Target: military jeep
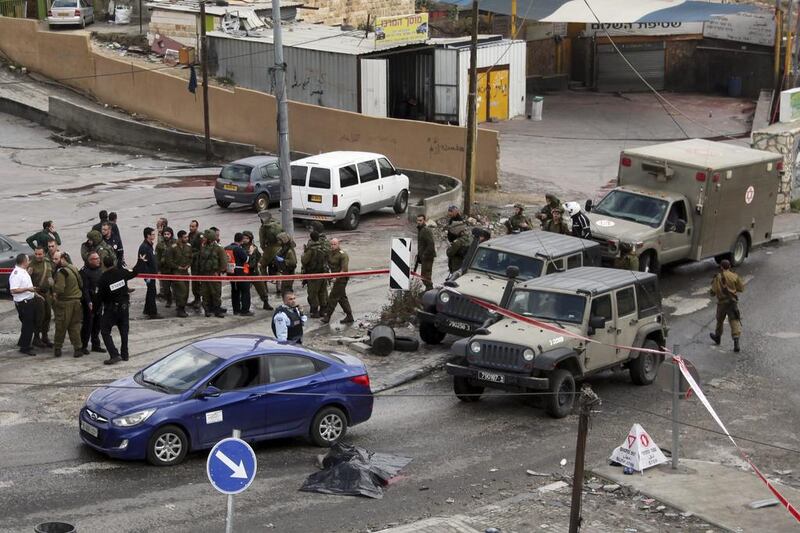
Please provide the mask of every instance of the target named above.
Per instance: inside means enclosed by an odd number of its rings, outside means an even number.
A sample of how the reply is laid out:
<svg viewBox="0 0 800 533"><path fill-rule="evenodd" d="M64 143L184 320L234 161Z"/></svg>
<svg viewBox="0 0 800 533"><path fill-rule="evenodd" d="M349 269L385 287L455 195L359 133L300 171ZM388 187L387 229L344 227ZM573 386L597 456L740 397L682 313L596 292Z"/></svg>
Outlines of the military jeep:
<svg viewBox="0 0 800 533"><path fill-rule="evenodd" d="M422 298L422 308L417 312L421 339L428 344L439 344L448 333L463 337L471 335L489 316L485 309L472 302L470 298L477 298L495 304L499 303L508 279L508 267L516 267L516 281L525 281L556 272L561 272L584 266L600 264L600 246L597 242L543 231L529 231L497 238L484 242L470 250L461 271L456 272L445 282L444 287L427 291Z"/></svg>
<svg viewBox="0 0 800 533"><path fill-rule="evenodd" d="M575 399L577 381L607 369L627 368L634 384L649 386L656 378L664 356L633 350L616 349L611 344L659 350L666 344L667 330L661 310L661 298L655 274L593 267L583 267L521 283L508 290L501 304L515 314L535 319L596 341L589 342L506 317L491 318L473 336L455 342L450 350L456 357L446 365L447 373L454 376L454 392L461 401L476 402L487 387L517 392L550 392L542 396L547 412L555 418L562 418L571 412Z"/></svg>

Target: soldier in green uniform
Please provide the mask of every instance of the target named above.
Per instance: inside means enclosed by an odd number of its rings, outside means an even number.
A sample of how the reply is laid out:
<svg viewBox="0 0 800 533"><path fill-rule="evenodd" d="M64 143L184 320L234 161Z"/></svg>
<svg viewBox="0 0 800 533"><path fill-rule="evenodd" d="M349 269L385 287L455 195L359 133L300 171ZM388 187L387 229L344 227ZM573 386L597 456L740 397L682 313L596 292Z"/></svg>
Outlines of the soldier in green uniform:
<svg viewBox="0 0 800 533"><path fill-rule="evenodd" d="M532 221L524 213L524 205L520 203L514 204L515 214L507 220L506 225L509 234L532 230L533 226Z"/></svg>
<svg viewBox="0 0 800 533"><path fill-rule="evenodd" d="M269 211L263 210L257 214L261 221L261 225L259 229L259 244L261 248L261 257L258 264L260 275L270 275L270 267L274 268L274 260L281 246L276 237L283 231L282 226L275 220ZM265 301L264 309L272 309L270 305ZM263 284L264 288L268 294L268 291L266 283Z"/></svg>
<svg viewBox="0 0 800 533"><path fill-rule="evenodd" d="M734 352L740 352L739 339L742 333L741 324L741 315L738 306L738 296L744 289L743 282L737 274L730 270L731 265L729 260L725 259L720 262L720 272L712 279L711 295L717 297L716 320L715 332L709 335L716 345L720 344L723 331L724 321L727 316L730 325L732 338L734 343Z"/></svg>
<svg viewBox="0 0 800 533"><path fill-rule="evenodd" d="M623 242L619 244L620 256L614 259L613 268L635 271L639 271L640 268L639 259L635 252L634 248L631 244Z"/></svg>
<svg viewBox="0 0 800 533"><path fill-rule="evenodd" d="M345 312L345 317L339 322L343 324L349 324L354 322L352 311L346 292L346 288L349 278L347 277L340 277L335 279L329 295L327 307L322 311L322 323L328 323L337 305L341 305L342 310ZM332 273L340 273L349 272L349 257L347 253L340 248L340 241L334 238L330 242L331 250L328 256L328 264Z"/></svg>
<svg viewBox="0 0 800 533"><path fill-rule="evenodd" d="M545 195L546 203L540 210L540 211L536 216L542 223L544 226L544 223L552 218L552 212L555 208L560 210L562 206L561 201L554 195L549 193Z"/></svg>
<svg viewBox="0 0 800 533"><path fill-rule="evenodd" d="M566 235L571 235L572 233L571 223L568 223L563 217L563 213L561 209L553 209L552 211L551 218L543 222L543 227L544 231Z"/></svg>
<svg viewBox="0 0 800 533"><path fill-rule="evenodd" d="M188 243L189 239L187 231L181 230L178 233L178 239L166 250L164 262L166 267L171 273L181 275L188 275L192 263L193 255L193 251L191 247ZM187 303L189 290L189 281L174 281L170 284L175 301L176 311L176 316L181 317L188 317L185 308Z"/></svg>
<svg viewBox="0 0 800 533"><path fill-rule="evenodd" d="M54 278L53 292L54 298L55 329L54 342L54 357L60 357L62 353L62 348L67 332L74 349L74 358L83 356L81 335L82 313L81 300L83 288L81 276L76 268L67 261L62 252L57 252L54 258L57 268Z"/></svg>
<svg viewBox="0 0 800 533"><path fill-rule="evenodd" d="M47 247L47 241L51 239L55 240L57 245L61 246L61 240L53 222L48 220L43 222L42 225L43 229L27 238L26 241L31 248L34 249L38 247Z"/></svg>
<svg viewBox="0 0 800 533"><path fill-rule="evenodd" d="M116 251L112 248L103 240L101 232L96 230L92 230L87 233L87 240L81 246L81 256L85 264L86 263L91 252L95 252L99 255L102 265L105 257L112 257L116 261L117 256ZM105 271L106 267L100 267Z"/></svg>
<svg viewBox="0 0 800 533"><path fill-rule="evenodd" d="M427 291L433 289L432 274L433 263L436 256L436 250L434 238L432 231L427 225L427 219L425 215L418 215L416 220L417 224L418 234L417 245L418 243L417 256L415 263L421 265L421 271L422 281Z"/></svg>
<svg viewBox="0 0 800 533"><path fill-rule="evenodd" d="M166 260L167 251L176 243L172 228L166 226L159 236L155 249L157 267L160 274L176 274L169 266ZM171 307L173 298L171 287L172 282L168 280L161 280L162 296L166 300L165 307Z"/></svg>
<svg viewBox="0 0 800 533"><path fill-rule="evenodd" d="M466 225L460 223L455 225L451 226L450 231L456 238L448 248L446 253L448 258L448 269L451 274L460 269L465 259L472 241L471 233L467 229Z"/></svg>
<svg viewBox="0 0 800 533"><path fill-rule="evenodd" d="M296 245L292 238L285 232L281 232L278 236L278 240L281 246L277 254L274 259L277 271L279 275L291 275L295 274L297 263L296 253L294 249ZM280 282L280 289L282 293L286 291L291 291L293 286L293 281L288 280Z"/></svg>
<svg viewBox="0 0 800 533"><path fill-rule="evenodd" d="M196 275L197 271L196 259L201 247L202 234L199 230L199 222L196 220L192 220L189 226L188 241L193 251L193 257L191 273ZM191 303L187 304L199 310L201 297L200 296L200 283L196 282L191 282L191 288L193 299Z"/></svg>
<svg viewBox="0 0 800 533"><path fill-rule="evenodd" d="M313 230L310 233L311 240L306 244L301 259L302 268L301 273L306 274L314 274L325 273L327 270L327 261L328 257L320 235L317 231ZM307 281L308 300L310 309L310 318L320 318L327 305L327 280L313 279Z"/></svg>
<svg viewBox="0 0 800 533"><path fill-rule="evenodd" d="M54 265L46 254L44 246L37 246L34 252L34 257L28 269L37 295L34 301L38 308L37 321L34 327L34 336L32 344L37 347L53 347L53 343L48 338L53 303L52 292L54 281Z"/></svg>
<svg viewBox="0 0 800 533"><path fill-rule="evenodd" d="M249 276L256 276L260 275L259 271L262 255L258 247L254 243L254 234L250 231L243 231L242 247L248 255ZM268 292L266 282L262 281L255 281L250 284L255 288L258 295L262 301L264 310L273 310L272 306L268 303ZM265 276L268 272L268 263L265 267ZM276 254L279 247L279 243L276 249ZM276 244L277 242L277 234L276 236Z"/></svg>
<svg viewBox="0 0 800 533"><path fill-rule="evenodd" d="M204 276L218 276L225 272L227 267L227 255L216 239L216 235L214 230L209 229L204 232L205 242L200 251L197 262L198 266L198 274ZM202 302L206 317L213 315L217 317L224 317L226 313L222 310L221 303L221 282L201 282L201 294Z"/></svg>

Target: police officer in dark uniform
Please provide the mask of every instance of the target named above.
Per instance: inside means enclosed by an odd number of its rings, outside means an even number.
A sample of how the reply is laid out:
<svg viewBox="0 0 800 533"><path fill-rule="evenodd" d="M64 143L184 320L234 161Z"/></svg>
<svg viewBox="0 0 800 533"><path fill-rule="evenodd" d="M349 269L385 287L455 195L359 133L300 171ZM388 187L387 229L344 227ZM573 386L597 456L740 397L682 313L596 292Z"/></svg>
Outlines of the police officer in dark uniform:
<svg viewBox="0 0 800 533"><path fill-rule="evenodd" d="M131 271L115 265L115 258L104 257L104 266L108 269L100 277L98 284L98 294L104 310L101 322L101 335L110 357L104 364L115 364L121 360L127 361L129 357L128 346L129 318L129 307L130 303L127 282L136 276L141 262ZM121 346L121 351L117 350L111 335L111 329L116 326L119 330Z"/></svg>
<svg viewBox="0 0 800 533"><path fill-rule="evenodd" d="M283 303L276 308L273 314L272 323L272 331L278 341L302 344L303 326L307 320L307 316L303 314L301 309L297 303L296 297L293 291L289 290L282 292Z"/></svg>

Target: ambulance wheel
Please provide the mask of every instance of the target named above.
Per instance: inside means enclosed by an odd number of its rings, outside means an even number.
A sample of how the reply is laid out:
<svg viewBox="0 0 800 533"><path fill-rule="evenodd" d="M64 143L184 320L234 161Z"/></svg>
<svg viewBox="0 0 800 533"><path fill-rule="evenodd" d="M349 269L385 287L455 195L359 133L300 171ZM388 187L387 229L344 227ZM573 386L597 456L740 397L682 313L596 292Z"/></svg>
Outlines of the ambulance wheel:
<svg viewBox="0 0 800 533"><path fill-rule="evenodd" d="M642 254L639 260L640 262L640 271L652 273L658 275L660 272L661 267L659 263L655 252L649 251Z"/></svg>
<svg viewBox="0 0 800 533"><path fill-rule="evenodd" d="M732 251L728 256L732 267L737 267L743 263L749 252L749 242L747 238L744 234L740 234L737 238L733 246Z"/></svg>

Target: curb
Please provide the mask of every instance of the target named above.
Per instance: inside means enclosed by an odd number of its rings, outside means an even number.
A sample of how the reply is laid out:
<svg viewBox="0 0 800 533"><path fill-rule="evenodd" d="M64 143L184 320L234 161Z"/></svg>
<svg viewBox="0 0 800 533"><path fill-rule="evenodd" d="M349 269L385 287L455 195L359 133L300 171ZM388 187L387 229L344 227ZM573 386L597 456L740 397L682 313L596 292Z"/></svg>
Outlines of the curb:
<svg viewBox="0 0 800 533"><path fill-rule="evenodd" d="M593 476L611 483L617 484L629 490L656 500L667 506L682 512L691 512L693 516L697 517L706 523L725 532L732 533L738 533L737 531L721 524L704 513L698 513L686 509L681 506L661 497L658 497L648 492L637 489L630 486L619 480L611 479L603 475L598 473L592 468L586 468L586 474Z"/></svg>
<svg viewBox="0 0 800 533"><path fill-rule="evenodd" d="M375 388L372 392L376 394L392 389L430 375L435 371L442 368L450 357L450 354L444 354L435 358L430 358L434 361L429 361L421 365L406 370L379 387Z"/></svg>
<svg viewBox="0 0 800 533"><path fill-rule="evenodd" d="M784 233L774 234L770 242L774 242L781 243L789 242L797 240L800 240L800 232L782 232Z"/></svg>

